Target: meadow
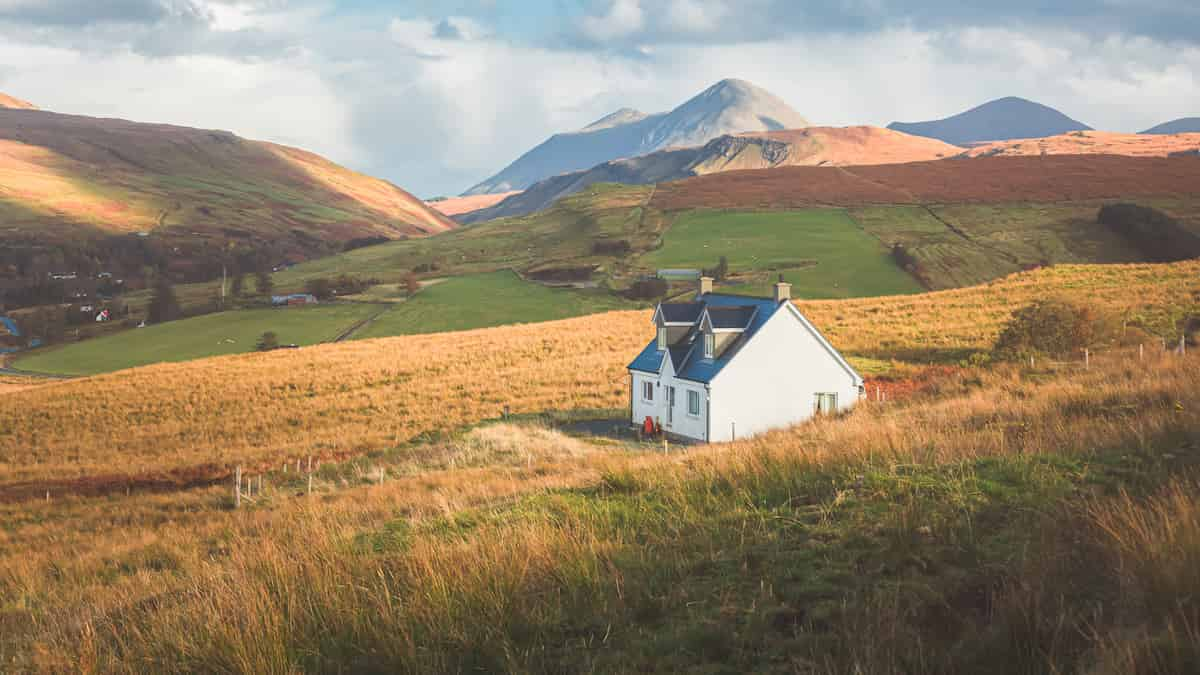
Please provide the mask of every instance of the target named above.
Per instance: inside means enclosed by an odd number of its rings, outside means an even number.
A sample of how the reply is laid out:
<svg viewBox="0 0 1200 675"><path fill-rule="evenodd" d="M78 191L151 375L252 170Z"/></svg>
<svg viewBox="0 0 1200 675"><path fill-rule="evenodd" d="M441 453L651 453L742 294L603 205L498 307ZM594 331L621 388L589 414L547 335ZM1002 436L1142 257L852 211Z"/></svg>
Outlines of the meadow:
<svg viewBox="0 0 1200 675"><path fill-rule="evenodd" d="M98 672L170 670L258 673L370 669L394 672L734 671L745 672L1140 672L1185 673L1200 660L1200 484L1200 409L1191 404L1200 361L1160 353L1139 362L1134 352L1112 351L1083 371L1076 365L971 369L943 378L928 392L734 443L660 453L572 439L544 426L519 422L485 426L349 465L321 467L314 496L304 497L303 476L273 471L254 502L232 511L227 487L0 504L0 658L16 670ZM376 470L387 469L389 480L373 484Z"/></svg>
<svg viewBox="0 0 1200 675"><path fill-rule="evenodd" d="M388 450L429 434L446 433L500 415L506 406L514 413L621 407L627 399L625 366L652 335L648 310L610 312L554 322L349 342L262 354L243 354L176 364L166 363L8 394L0 411L0 495L14 482L52 482L58 490L91 475L103 475L116 482L145 474L182 476L181 480L222 479L237 465L262 466L309 457L339 459ZM1053 295L1080 298L1137 331L1153 346L1158 334L1175 336L1175 322L1196 309L1200 261L1164 265L1063 266L1022 273L987 285L916 295L796 303L839 349L851 357L916 364L956 363L988 348L1012 311L1035 299Z"/></svg>
<svg viewBox="0 0 1200 675"><path fill-rule="evenodd" d="M768 295L777 274L782 273L793 286L793 296L813 299L890 295L918 292L922 289L913 277L898 267L880 241L867 234L842 209L809 209L804 211L770 212L695 211L679 214L663 236L661 247L638 258L638 264L649 269L664 268L702 268L715 266L720 256L725 256L732 271L746 282L740 293Z"/></svg>
<svg viewBox="0 0 1200 675"><path fill-rule="evenodd" d="M414 334L465 330L510 324L548 321L624 308L632 305L600 289L582 290L554 289L522 279L510 269L496 272L455 277L428 286L405 302L398 303L371 321L353 335L354 339L362 339Z"/></svg>
<svg viewBox="0 0 1200 675"><path fill-rule="evenodd" d="M276 332L280 344L311 345L332 340L381 309L377 305L341 303L300 307L238 310L211 314L129 330L85 341L34 351L16 361L13 366L34 372L68 375L89 375L163 362L177 362L223 355L253 352L263 332Z"/></svg>

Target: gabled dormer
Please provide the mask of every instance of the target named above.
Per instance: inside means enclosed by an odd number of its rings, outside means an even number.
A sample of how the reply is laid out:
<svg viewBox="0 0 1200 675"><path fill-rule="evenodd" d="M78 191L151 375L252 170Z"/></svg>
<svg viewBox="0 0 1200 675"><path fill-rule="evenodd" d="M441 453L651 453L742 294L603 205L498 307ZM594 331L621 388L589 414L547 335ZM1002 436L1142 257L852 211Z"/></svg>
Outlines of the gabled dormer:
<svg viewBox="0 0 1200 675"><path fill-rule="evenodd" d="M685 340L696 324L704 308L703 303L693 302L689 303L660 303L654 313L653 320L657 328L656 345L660 351L679 344Z"/></svg>
<svg viewBox="0 0 1200 675"><path fill-rule="evenodd" d="M718 359L751 327L759 309L753 305L737 305L733 306L709 305L702 312L699 322L699 328L702 338L702 348L701 357L707 359Z"/></svg>

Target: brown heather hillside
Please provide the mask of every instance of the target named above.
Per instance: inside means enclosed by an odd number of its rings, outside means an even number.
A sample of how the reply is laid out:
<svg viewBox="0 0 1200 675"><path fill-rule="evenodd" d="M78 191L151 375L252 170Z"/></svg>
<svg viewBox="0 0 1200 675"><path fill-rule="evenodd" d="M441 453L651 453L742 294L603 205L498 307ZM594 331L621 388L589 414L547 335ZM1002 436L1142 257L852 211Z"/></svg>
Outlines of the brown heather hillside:
<svg viewBox="0 0 1200 675"><path fill-rule="evenodd" d="M712 153L701 157L690 169L700 175L722 171L790 166L847 166L903 163L935 160L954 156L962 152L960 148L935 139L913 136L884 128L868 126L820 127L740 134L736 138L765 140L783 144L787 148L778 158L764 157L764 150L770 146L754 145L749 147L749 155L743 150L731 155L727 153Z"/></svg>
<svg viewBox="0 0 1200 675"><path fill-rule="evenodd" d="M447 216L454 216L490 207L513 195L519 194L519 190L499 193L472 195L447 198L435 201L426 202L429 207Z"/></svg>
<svg viewBox="0 0 1200 675"><path fill-rule="evenodd" d="M800 208L818 205L1038 202L1121 198L1194 196L1200 194L1200 157L1147 158L1104 155L1051 155L1031 157L987 157L877 166L843 167L786 167L762 171L737 171L698 177L659 185L650 206L665 210L700 208Z"/></svg>
<svg viewBox="0 0 1200 675"><path fill-rule="evenodd" d="M365 236L401 237L434 233L454 227L454 223L405 191L385 181L353 172L310 152L269 143L246 140L227 132L59 114L33 110L0 109L0 239L75 240L81 235L148 232L177 237L231 239L251 243L290 241L299 246L315 241L338 242Z"/></svg>
<svg viewBox="0 0 1200 675"><path fill-rule="evenodd" d="M1006 155L1011 156L1058 154L1081 155L1091 155L1098 154L1149 157L1166 157L1174 153L1200 151L1200 133L1158 134L1132 134L1098 131L1077 131L1050 137L1002 141L980 144L972 148L964 154L971 157Z"/></svg>
<svg viewBox="0 0 1200 675"><path fill-rule="evenodd" d="M132 482L160 480L165 486L225 478L236 464L266 468L286 459L352 457L399 446L423 434L458 429L501 414L506 405L514 413L621 407L628 401L626 365L650 336L648 312L628 310L554 322L451 333L370 340L147 367L5 394L0 419L0 501L52 492L101 491ZM855 358L902 358L919 362L956 360L988 347L1011 312L1034 299L1055 295L1079 298L1126 321L1169 333L1181 311L1196 304L1200 260L1168 265L1063 266L1019 274L982 286L910 296L797 303L838 348Z"/></svg>

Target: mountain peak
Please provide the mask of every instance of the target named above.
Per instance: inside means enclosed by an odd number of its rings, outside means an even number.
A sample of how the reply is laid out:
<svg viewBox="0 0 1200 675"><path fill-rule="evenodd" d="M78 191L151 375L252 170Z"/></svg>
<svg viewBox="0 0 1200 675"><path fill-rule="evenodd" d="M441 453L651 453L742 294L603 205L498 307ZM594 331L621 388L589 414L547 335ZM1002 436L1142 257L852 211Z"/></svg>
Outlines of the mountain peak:
<svg viewBox="0 0 1200 675"><path fill-rule="evenodd" d="M1008 96L987 102L960 113L943 119L912 123L894 122L887 128L913 135L935 138L953 144L963 146L990 141L999 141L1023 138L1039 138L1058 135L1074 131L1092 130L1089 126L1081 123L1046 105L1015 96Z"/></svg>
<svg viewBox="0 0 1200 675"><path fill-rule="evenodd" d="M646 114L632 108L624 107L601 118L581 129L584 132L601 130L632 123L640 121L646 118Z"/></svg>
<svg viewBox="0 0 1200 675"><path fill-rule="evenodd" d="M1160 124L1138 133L1149 135L1155 135L1185 133L1200 133L1200 117L1185 117Z"/></svg>
<svg viewBox="0 0 1200 675"><path fill-rule="evenodd" d="M26 101L9 96L3 93L0 93L0 108L15 109L37 110L37 107Z"/></svg>
<svg viewBox="0 0 1200 675"><path fill-rule="evenodd" d="M606 116L577 132L556 134L518 159L495 175L471 188L464 194L469 195L522 190L548 177L583 170L613 160L644 155L670 147L696 147L720 136L745 132L762 132L807 127L807 120L776 96L745 80L724 78L669 112L647 115L631 108L623 108Z"/></svg>

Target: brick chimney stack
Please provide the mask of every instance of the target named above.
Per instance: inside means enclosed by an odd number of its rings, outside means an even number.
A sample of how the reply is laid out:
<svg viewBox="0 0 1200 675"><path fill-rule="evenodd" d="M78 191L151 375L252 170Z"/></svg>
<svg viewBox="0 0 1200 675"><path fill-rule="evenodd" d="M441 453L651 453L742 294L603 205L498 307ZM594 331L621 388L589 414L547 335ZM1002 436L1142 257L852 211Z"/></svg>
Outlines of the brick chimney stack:
<svg viewBox="0 0 1200 675"><path fill-rule="evenodd" d="M784 281L783 275L779 275L779 280L774 287L774 298L777 304L790 301L791 297L791 284Z"/></svg>
<svg viewBox="0 0 1200 675"><path fill-rule="evenodd" d="M713 277L701 276L699 279L699 294L703 295L713 292Z"/></svg>

